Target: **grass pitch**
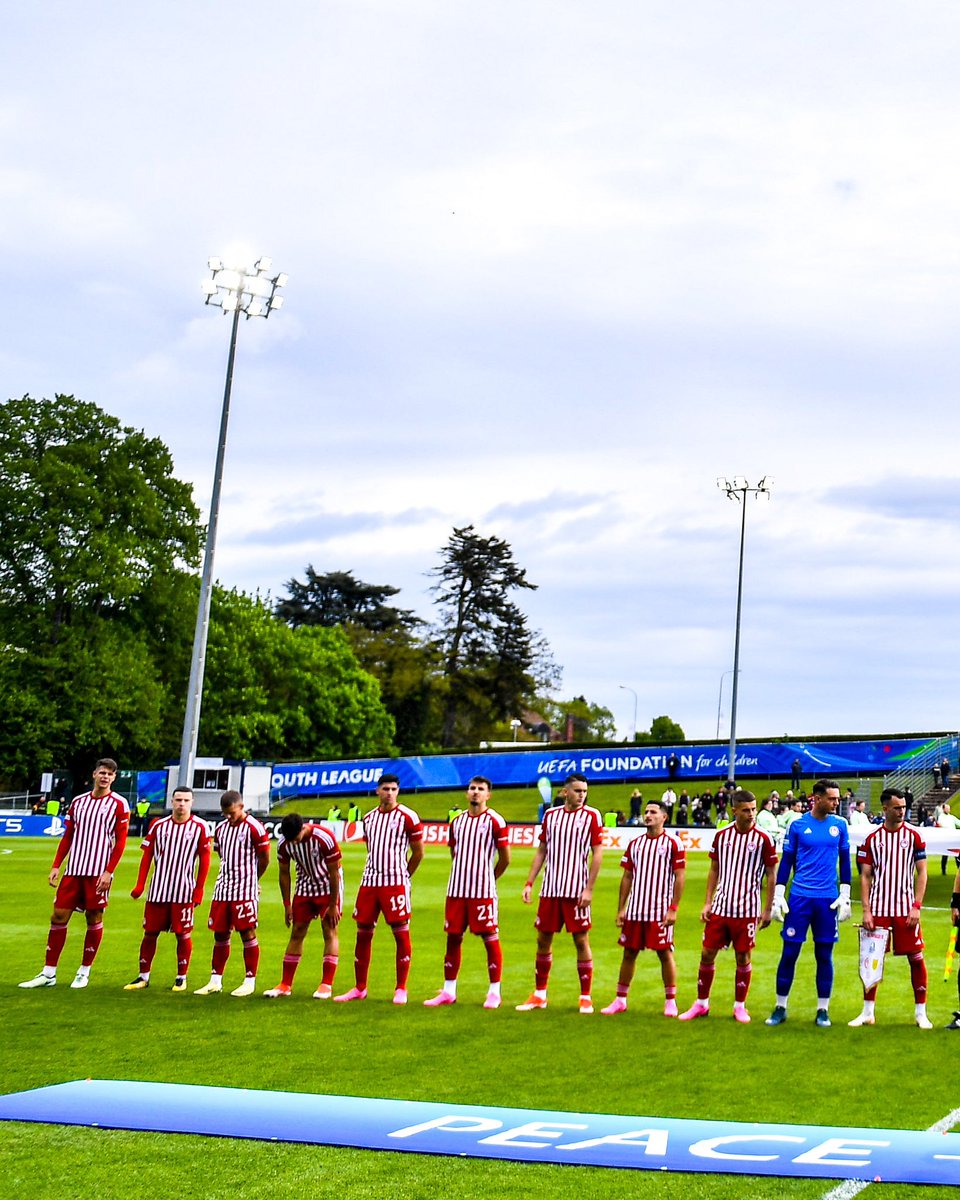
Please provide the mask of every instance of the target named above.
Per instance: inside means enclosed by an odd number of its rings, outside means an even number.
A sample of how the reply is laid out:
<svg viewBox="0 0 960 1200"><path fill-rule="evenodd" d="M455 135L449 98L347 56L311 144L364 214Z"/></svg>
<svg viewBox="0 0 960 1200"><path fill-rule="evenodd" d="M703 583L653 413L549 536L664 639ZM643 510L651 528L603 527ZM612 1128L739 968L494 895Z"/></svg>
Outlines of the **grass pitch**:
<svg viewBox="0 0 960 1200"><path fill-rule="evenodd" d="M457 1006L427 1011L420 1002L437 991L442 978L442 912L448 860L446 849L431 846L414 884L413 957L408 1008L393 1007L393 940L382 926L376 935L368 1001L343 1007L311 1000L322 958L319 930L309 936L292 1000L172 995L173 938L162 936L148 992L124 993L121 987L136 974L142 904L128 898L139 856L134 845L121 865L107 914L104 944L86 991L69 990L82 942L82 918L74 917L56 988L27 992L14 986L39 970L53 894L45 882L53 849L51 842L10 838L0 843L0 869L5 919L0 935L0 1004L7 1040L3 1090L12 1091L84 1077L132 1079L464 1103L676 1117L926 1128L960 1104L951 1060L960 1046L958 1035L916 1030L906 963L891 959L878 1001L878 1027L852 1031L845 1024L860 1008L854 928L842 926L830 1031L814 1028L813 956L808 946L801 958L786 1027L766 1029L780 944L776 928L760 934L749 1004L755 1022L743 1028L732 1021L733 959L720 955L710 1018L685 1025L663 1019L659 967L654 955L641 956L627 1014L613 1018L579 1016L571 939L558 935L548 1011L520 1014L513 1010L532 988L534 912L518 899L530 853L519 849L501 885L501 923L505 962L503 1010L484 1012L485 962L478 939L466 940ZM823 1196L824 1183L736 1176L698 1176L492 1162L195 1137L10 1124L4 1130L5 1194L39 1197L245 1197L323 1195L434 1198L442 1195L663 1198L802 1198ZM941 878L935 858L923 921L930 975L929 1011L937 1027L946 1023L956 1003L956 983L942 983L951 877ZM609 854L594 903L595 1004L612 999L620 957L613 921L619 874L616 855ZM706 857L692 857L676 936L681 1008L694 999ZM270 866L261 907L259 992L277 982L286 937L274 866ZM191 989L208 979L211 936L203 928L196 933ZM344 919L337 991L352 984L353 921ZM954 1196L954 1189L873 1185L878 1197ZM345 847L348 900L355 893L362 862L362 847ZM224 979L228 989L240 981L243 960L236 947Z"/></svg>

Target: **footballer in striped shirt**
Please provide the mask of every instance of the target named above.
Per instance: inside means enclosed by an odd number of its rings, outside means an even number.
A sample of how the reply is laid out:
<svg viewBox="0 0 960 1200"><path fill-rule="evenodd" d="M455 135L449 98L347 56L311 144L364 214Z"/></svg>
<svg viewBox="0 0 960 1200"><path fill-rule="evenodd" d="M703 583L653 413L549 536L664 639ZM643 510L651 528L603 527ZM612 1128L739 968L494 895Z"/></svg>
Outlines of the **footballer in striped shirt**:
<svg viewBox="0 0 960 1200"><path fill-rule="evenodd" d="M83 911L87 920L81 963L70 988L78 989L87 987L91 967L96 957L103 936L103 913L108 903L109 889L126 844L129 822L129 807L126 800L111 789L119 768L112 758L100 758L93 771L93 786L90 791L74 798L68 810L65 825L48 877L49 885L57 889L48 937L44 967L39 975L19 985L24 988L55 986L57 966L66 940L68 923L74 911ZM67 864L61 880L60 869L66 858Z"/></svg>
<svg viewBox="0 0 960 1200"><path fill-rule="evenodd" d="M324 941L322 979L313 995L318 999L330 999L339 959L338 929L341 916L343 887L340 846L331 831L318 824L306 823L300 813L288 813L281 821L277 854L279 869L279 881L286 926L292 930L283 960L281 982L263 994L270 998L289 997L302 956L303 944L312 922L319 917ZM296 883L291 900L291 863L296 867Z"/></svg>
<svg viewBox="0 0 960 1200"><path fill-rule="evenodd" d="M770 926L778 859L772 838L756 826L757 803L753 792L737 788L732 797L733 823L717 831L709 854L710 864L701 919L705 925L697 983L697 1001L678 1018L685 1021L708 1016L710 1007L709 998L715 974L715 959L720 950L732 945L735 953L735 997L733 1016L741 1024L749 1023L751 1019L745 1004L750 985L752 968L751 958L757 931ZM761 908L761 892L765 880L765 892Z"/></svg>
<svg viewBox="0 0 960 1200"><path fill-rule="evenodd" d="M534 991L516 1010L527 1011L546 1008L548 982L552 964L553 935L564 928L573 935L580 988L579 1011L586 1015L594 1012L591 996L593 967L589 936L591 925L591 899L602 861L602 820L599 811L587 805L588 781L581 773L571 773L562 788L563 805L548 809L544 815L539 840L522 894L523 903L531 904L533 883L542 868L544 872L535 924L537 936Z"/></svg>
<svg viewBox="0 0 960 1200"><path fill-rule="evenodd" d="M510 855L507 824L502 816L488 806L492 786L489 779L475 775L469 782L466 793L467 809L456 816L450 824L449 845L452 860L445 907L445 930L447 935L443 987L437 996L424 1002L427 1008L456 1003L464 933L468 929L482 938L486 950L489 986L483 1008L495 1009L501 1006L502 952L499 935L497 881L509 865Z"/></svg>
<svg viewBox="0 0 960 1200"><path fill-rule="evenodd" d="M410 880L423 859L422 826L419 815L399 802L399 779L395 774L387 773L380 776L377 788L378 805L364 816L362 823L367 850L367 857L353 914L357 927L355 955L355 987L333 999L337 1002L365 1000L373 936L381 912L390 927L396 943L396 985L393 1002L398 1005L406 1005L411 953L409 926L410 914Z"/></svg>
<svg viewBox="0 0 960 1200"><path fill-rule="evenodd" d="M932 1029L932 1024L926 1013L928 975L923 953L924 944L920 923L921 908L927 884L926 846L918 830L906 824L906 800L900 788L887 788L880 796L884 817L883 823L868 835L858 851L858 862L861 868L862 926L868 932L883 929L891 930L892 954L907 956L915 1002L915 1023L922 1029ZM875 1024L874 1009L878 983L864 989L863 1011L848 1024L854 1027Z"/></svg>
<svg viewBox="0 0 960 1200"><path fill-rule="evenodd" d="M211 977L209 983L194 994L206 995L222 992L222 978L231 950L231 933L235 929L240 933L246 978L230 995L244 997L254 994L260 953L257 933L260 880L269 863L270 841L269 833L260 821L246 813L241 792L229 789L221 796L220 807L224 818L214 830L214 848L221 859L207 924L214 934Z"/></svg>
<svg viewBox="0 0 960 1200"><path fill-rule="evenodd" d="M647 949L655 950L660 961L665 998L664 1016L678 1016L676 1000L676 968L673 950L673 931L684 886L686 865L685 850L677 837L666 830L669 801L648 801L642 813L646 834L630 841L621 860L622 876L615 924L621 929L620 944L624 947L615 1000L602 1011L605 1016L626 1011L628 992L634 976L638 952Z"/></svg>
<svg viewBox="0 0 960 1200"><path fill-rule="evenodd" d="M172 795L172 813L153 822L141 845L142 856L137 880L131 892L132 898L139 899L143 894L152 864L153 872L145 904L138 976L123 990L142 990L148 987L160 932L173 932L176 938L177 964L173 992L185 992L187 974L191 956L195 906L201 903L210 864L210 836L205 822L192 814L193 792L189 786L177 786Z"/></svg>

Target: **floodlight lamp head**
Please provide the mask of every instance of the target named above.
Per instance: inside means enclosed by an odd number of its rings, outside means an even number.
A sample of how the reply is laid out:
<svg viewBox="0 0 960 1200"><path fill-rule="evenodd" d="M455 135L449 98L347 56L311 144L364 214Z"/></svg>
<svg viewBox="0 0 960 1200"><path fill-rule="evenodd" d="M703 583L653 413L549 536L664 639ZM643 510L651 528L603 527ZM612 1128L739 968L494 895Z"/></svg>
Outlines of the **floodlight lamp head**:
<svg viewBox="0 0 960 1200"><path fill-rule="evenodd" d="M280 273L274 278L273 283L276 288L280 288L285 286L288 280L288 275L285 273Z"/></svg>
<svg viewBox="0 0 960 1200"><path fill-rule="evenodd" d="M210 257L208 260L208 266L210 270L217 272L223 268L223 261L218 257Z"/></svg>
<svg viewBox="0 0 960 1200"><path fill-rule="evenodd" d="M265 256L263 256L258 259L254 265L254 268L257 273L267 272L272 265L272 259Z"/></svg>

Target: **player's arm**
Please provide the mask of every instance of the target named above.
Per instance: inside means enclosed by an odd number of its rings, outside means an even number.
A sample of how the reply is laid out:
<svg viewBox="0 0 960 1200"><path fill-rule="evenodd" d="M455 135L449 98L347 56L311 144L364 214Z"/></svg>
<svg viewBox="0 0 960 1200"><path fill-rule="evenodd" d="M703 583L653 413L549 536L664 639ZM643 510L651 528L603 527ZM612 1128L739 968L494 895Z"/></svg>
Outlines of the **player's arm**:
<svg viewBox="0 0 960 1200"><path fill-rule="evenodd" d="M701 921L705 923L708 919L710 915L718 881L719 873L718 863L715 860L711 860L706 883L705 901L701 913Z"/></svg>
<svg viewBox="0 0 960 1200"><path fill-rule="evenodd" d="M209 873L211 862L211 845L209 837L204 836L201 841L198 851L198 870L192 898L193 905L202 904L205 884Z"/></svg>
<svg viewBox="0 0 960 1200"><path fill-rule="evenodd" d="M327 857L326 861L330 882L330 900L326 915L324 919L328 926L335 928L340 922L341 899L341 881L340 872L342 857L339 849Z"/></svg>
<svg viewBox="0 0 960 1200"><path fill-rule="evenodd" d="M412 877L423 861L424 851L422 837L417 837L416 840L411 840L410 845L410 851L407 861L408 876Z"/></svg>
<svg viewBox="0 0 960 1200"><path fill-rule="evenodd" d="M509 866L510 862L510 848L507 841L504 841L496 846L496 861L494 867L494 878L499 879Z"/></svg>
<svg viewBox="0 0 960 1200"><path fill-rule="evenodd" d="M68 817L64 831L58 844L50 871L48 875L48 882L51 887L56 888L58 884L60 869L66 857L73 839L73 825L68 813Z"/></svg>
<svg viewBox="0 0 960 1200"><path fill-rule="evenodd" d="M682 897L685 884L685 866L675 870L672 900L665 915L663 923L668 926L675 925L677 917L677 911Z"/></svg>
<svg viewBox="0 0 960 1200"><path fill-rule="evenodd" d="M578 899L578 906L584 908L591 903L593 891L601 868L603 851L602 845L596 843L591 850L591 862L588 880Z"/></svg>
<svg viewBox="0 0 960 1200"><path fill-rule="evenodd" d="M775 889L777 885L777 878L776 861L766 864L765 871L765 880L766 888L764 905L760 917L760 929L766 928L771 924Z"/></svg>
<svg viewBox="0 0 960 1200"><path fill-rule="evenodd" d="M546 847L544 843L539 843L535 850L527 880L522 891L522 898L524 903L528 904L531 902L532 890L535 881L543 867L546 856Z"/></svg>
<svg viewBox="0 0 960 1200"><path fill-rule="evenodd" d="M916 871L915 892L915 898L907 922L909 926L915 926L919 924L921 909L926 890L928 878L927 861L924 857L918 859L915 864Z"/></svg>
<svg viewBox="0 0 960 1200"><path fill-rule="evenodd" d="M629 867L624 867L622 873L619 890L616 916L615 923L618 928L622 928L625 920L625 911L628 899L634 878L634 874Z"/></svg>
<svg viewBox="0 0 960 1200"><path fill-rule="evenodd" d="M143 846L141 859L139 867L138 874L135 884L130 894L133 899L139 899L142 895L144 891L148 874L153 858L153 844L148 840Z"/></svg>
<svg viewBox="0 0 960 1200"><path fill-rule="evenodd" d="M262 843L257 845L256 851L257 859L257 873L258 879L262 878L268 868L270 859L270 849L269 840L266 840Z"/></svg>
<svg viewBox="0 0 960 1200"><path fill-rule="evenodd" d="M870 898L873 876L873 865L868 862L862 862L860 881L862 908L862 926L869 932L873 932L875 928L874 920L870 907Z"/></svg>
<svg viewBox="0 0 960 1200"><path fill-rule="evenodd" d="M289 927L291 923L291 874L289 860L278 855L279 885L283 905L285 925Z"/></svg>

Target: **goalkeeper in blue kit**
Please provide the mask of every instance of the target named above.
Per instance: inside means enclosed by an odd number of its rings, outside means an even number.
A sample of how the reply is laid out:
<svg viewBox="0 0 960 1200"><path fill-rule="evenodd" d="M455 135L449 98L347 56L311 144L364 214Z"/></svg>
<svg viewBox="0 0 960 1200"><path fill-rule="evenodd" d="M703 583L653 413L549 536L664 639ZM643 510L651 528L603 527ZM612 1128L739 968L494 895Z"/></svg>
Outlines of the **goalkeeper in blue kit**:
<svg viewBox="0 0 960 1200"><path fill-rule="evenodd" d="M833 948L839 938L839 923L851 916L850 889L852 875L848 823L836 815L840 797L839 785L833 780L820 779L812 786L811 811L792 823L787 830L778 871L773 908L773 918L783 922L783 947L776 978L776 1005L765 1024L776 1026L787 1021L787 1007L797 962L808 932L812 934L816 963L817 1009L814 1023L821 1027L830 1027L829 1005L833 982ZM785 890L792 871L793 877L788 903Z"/></svg>

